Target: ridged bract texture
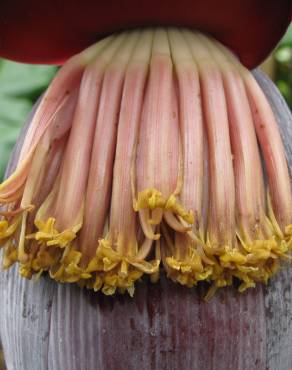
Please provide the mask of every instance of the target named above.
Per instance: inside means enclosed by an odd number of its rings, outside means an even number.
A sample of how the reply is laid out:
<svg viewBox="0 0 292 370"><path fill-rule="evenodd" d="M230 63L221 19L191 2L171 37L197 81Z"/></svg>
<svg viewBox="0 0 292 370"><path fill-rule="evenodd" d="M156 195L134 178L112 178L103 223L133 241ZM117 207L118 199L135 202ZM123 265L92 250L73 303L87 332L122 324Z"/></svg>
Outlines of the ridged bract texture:
<svg viewBox="0 0 292 370"><path fill-rule="evenodd" d="M266 287L259 286L240 295L232 288L227 288L219 291L210 302L206 303L201 300L202 291L178 286L163 278L154 285L139 282L133 299L128 296L107 297L80 289L76 286L57 284L44 276L36 283L22 279L18 274L16 267L0 274L0 333L8 370L80 370L113 370L123 368L129 370L161 370L165 369L212 370L254 370L288 370L292 368L292 290L291 286L292 270L284 268ZM272 83L259 72L255 72L255 77L268 97L277 119L285 145L291 170L292 154L292 137L291 114L279 93ZM12 170L21 145L20 138L9 167L8 172Z"/></svg>

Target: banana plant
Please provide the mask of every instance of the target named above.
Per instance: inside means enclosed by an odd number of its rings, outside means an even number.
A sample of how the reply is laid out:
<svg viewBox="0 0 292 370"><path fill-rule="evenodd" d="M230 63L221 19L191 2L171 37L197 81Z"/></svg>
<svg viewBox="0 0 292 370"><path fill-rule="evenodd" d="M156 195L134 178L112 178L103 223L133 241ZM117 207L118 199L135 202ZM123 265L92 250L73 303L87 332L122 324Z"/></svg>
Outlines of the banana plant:
<svg viewBox="0 0 292 370"><path fill-rule="evenodd" d="M1 15L0 31L4 36L0 55L21 61L56 63L64 63L33 110L17 144L4 181L0 186L1 219L0 236L5 272L1 275L0 284L3 305L0 310L0 333L8 369L116 369L122 367L129 369L216 369L289 369L292 363L291 334L290 270L285 267L291 256L292 241L291 142L291 113L273 84L258 71L251 72L275 46L290 22L291 6L290 1L224 1L219 6L214 0L159 3L127 0L123 2L38 2L31 0L18 2L16 7L5 1L0 5Z"/></svg>

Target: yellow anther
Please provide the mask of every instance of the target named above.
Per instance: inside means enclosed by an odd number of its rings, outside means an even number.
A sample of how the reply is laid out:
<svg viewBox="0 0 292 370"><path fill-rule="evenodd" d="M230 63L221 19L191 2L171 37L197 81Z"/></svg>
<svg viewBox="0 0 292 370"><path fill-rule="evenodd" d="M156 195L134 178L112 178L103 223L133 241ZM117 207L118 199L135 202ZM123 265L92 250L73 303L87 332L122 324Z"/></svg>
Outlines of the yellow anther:
<svg viewBox="0 0 292 370"><path fill-rule="evenodd" d="M5 239L12 236L17 229L20 224L21 219L19 216L16 220L15 218L11 224L6 220L1 220L0 223L0 239Z"/></svg>
<svg viewBox="0 0 292 370"><path fill-rule="evenodd" d="M162 193L157 190L152 188L153 189L147 189L143 191L138 193L138 199L134 202L133 206L135 211L139 211L140 209L144 209L148 208L152 210L153 210L157 208L164 208L165 206L166 200L162 195Z"/></svg>
<svg viewBox="0 0 292 370"><path fill-rule="evenodd" d="M76 225L70 229L65 230L60 233L55 227L56 220L53 218L49 218L46 222L39 220L35 220L35 225L38 229L37 233L31 234L26 236L27 239L34 239L44 243L48 246L56 246L60 248L64 248L72 242L76 237L76 232L80 229L81 225L80 224Z"/></svg>
<svg viewBox="0 0 292 370"><path fill-rule="evenodd" d="M171 195L168 199L165 206L165 209L171 211L179 216L186 222L189 224L193 224L194 222L194 215L192 211L188 211L179 203L174 195Z"/></svg>

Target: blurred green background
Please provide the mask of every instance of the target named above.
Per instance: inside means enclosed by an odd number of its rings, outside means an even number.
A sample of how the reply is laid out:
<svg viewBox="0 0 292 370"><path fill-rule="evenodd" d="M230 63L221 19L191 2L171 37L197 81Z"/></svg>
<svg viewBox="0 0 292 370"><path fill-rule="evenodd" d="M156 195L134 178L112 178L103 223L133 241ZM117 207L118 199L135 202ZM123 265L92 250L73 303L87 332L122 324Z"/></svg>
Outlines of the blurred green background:
<svg viewBox="0 0 292 370"><path fill-rule="evenodd" d="M41 66L22 64L0 59L0 181L3 177L4 171L12 149L27 116L37 98L46 88L58 69L52 66ZM290 27L276 50L264 68L274 80L291 108L292 108L292 25Z"/></svg>
<svg viewBox="0 0 292 370"><path fill-rule="evenodd" d="M286 34L282 40L279 46L276 50L274 54L275 62L275 74L274 78L277 85L280 90L288 103L292 110L292 28L291 24Z"/></svg>
<svg viewBox="0 0 292 370"><path fill-rule="evenodd" d="M49 83L55 74L57 69L56 67L48 66L40 66L17 63L0 59L0 180L2 180L7 162L9 158L12 149L19 134L20 130L26 119L34 103L42 92L46 89Z"/></svg>

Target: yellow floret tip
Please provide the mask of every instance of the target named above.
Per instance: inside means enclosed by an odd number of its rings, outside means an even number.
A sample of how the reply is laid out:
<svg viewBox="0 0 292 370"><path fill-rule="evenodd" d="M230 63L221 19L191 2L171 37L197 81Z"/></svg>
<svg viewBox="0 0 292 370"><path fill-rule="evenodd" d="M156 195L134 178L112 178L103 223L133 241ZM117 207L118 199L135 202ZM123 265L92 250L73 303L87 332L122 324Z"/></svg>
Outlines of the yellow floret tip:
<svg viewBox="0 0 292 370"><path fill-rule="evenodd" d="M16 220L14 220L12 224L8 224L10 223L6 220L1 220L0 223L0 240L3 239L9 238L10 237L14 234L18 227L20 223L21 219L19 216Z"/></svg>
<svg viewBox="0 0 292 370"><path fill-rule="evenodd" d="M166 201L166 200L162 195L162 193L157 190L153 188L149 189L147 189L142 191L138 193L138 199L134 201L134 205L133 206L135 211L139 211L141 209L148 209L146 208L153 210L157 208L164 208Z"/></svg>
<svg viewBox="0 0 292 370"><path fill-rule="evenodd" d="M3 261L2 263L3 269L7 269L13 265L18 259L18 251L16 247L11 244L13 243L8 243L10 244L6 245L4 250L3 257Z"/></svg>
<svg viewBox="0 0 292 370"><path fill-rule="evenodd" d="M59 232L55 227L56 220L53 218L49 218L46 222L39 220L35 220L35 226L39 229L36 233L28 235L26 238L29 239L34 239L40 242L42 242L48 246L57 246L60 248L64 248L72 242L76 238L76 234L81 227L81 225L77 225L69 229Z"/></svg>
<svg viewBox="0 0 292 370"><path fill-rule="evenodd" d="M185 221L189 224L193 224L194 222L194 215L192 211L188 211L179 203L174 195L171 195L168 199L165 206L165 209L171 211L179 216Z"/></svg>
<svg viewBox="0 0 292 370"><path fill-rule="evenodd" d="M189 287L196 285L199 281L206 280L212 273L212 266L204 266L200 257L195 251L190 249L187 256L183 259L179 260L173 257L167 257L166 260L168 275L171 279Z"/></svg>
<svg viewBox="0 0 292 370"><path fill-rule="evenodd" d="M120 254L113 249L110 242L106 239L100 241L96 251L96 255L90 260L86 268L82 268L80 264L82 257L82 252L72 249L66 251L60 263L54 268L50 270L50 276L57 281L62 282L73 283L78 282L80 285L96 291L100 290L107 295L111 295L115 293L117 289L120 291L127 291L132 296L134 292L134 283L141 278L144 273L151 274L158 272L160 261L156 260L150 261L138 260L131 256L125 256Z"/></svg>
<svg viewBox="0 0 292 370"><path fill-rule="evenodd" d="M82 279L87 279L91 278L91 274L86 271L79 266L80 261L82 256L81 252L71 249L64 255L57 269L50 271L50 276L54 279L61 282L66 282L70 283L77 282Z"/></svg>
<svg viewBox="0 0 292 370"><path fill-rule="evenodd" d="M178 201L175 195L173 194L167 198L163 197L162 193L155 189L151 188L138 193L138 198L134 202L133 206L135 211L138 211L142 209L148 209L153 210L159 208L172 212L180 217L189 224L194 224L194 215L192 211L187 211Z"/></svg>

